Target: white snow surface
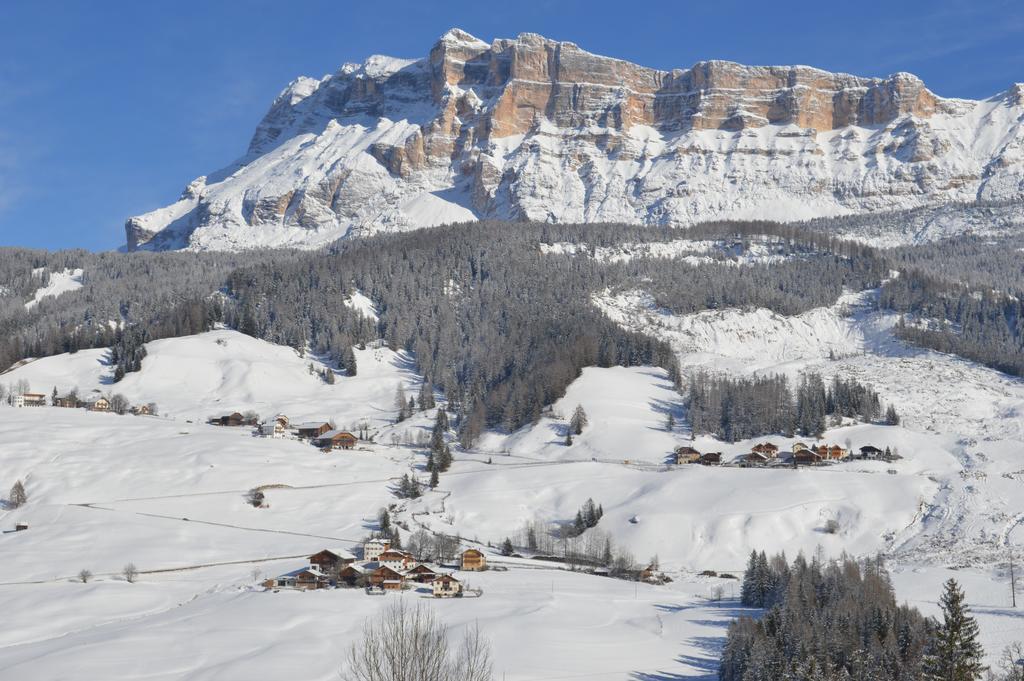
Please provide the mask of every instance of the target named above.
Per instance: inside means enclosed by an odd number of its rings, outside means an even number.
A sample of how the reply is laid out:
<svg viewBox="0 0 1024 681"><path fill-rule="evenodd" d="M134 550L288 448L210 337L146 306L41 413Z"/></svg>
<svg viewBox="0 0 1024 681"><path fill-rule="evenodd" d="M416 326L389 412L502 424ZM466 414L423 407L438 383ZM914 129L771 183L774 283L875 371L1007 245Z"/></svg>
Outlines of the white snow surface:
<svg viewBox="0 0 1024 681"><path fill-rule="evenodd" d="M30 310L46 297L54 297L80 289L83 285L83 271L80 267L75 269L67 269L57 272L50 273L48 284L41 287L34 292L33 299L25 303L25 309ZM40 276L44 270L35 270Z"/></svg>
<svg viewBox="0 0 1024 681"><path fill-rule="evenodd" d="M419 389L411 357L383 348L356 351L358 374L327 385L308 372L310 357L226 330L149 343L142 369L113 386L102 349L30 361L0 376L0 384L27 379L35 390L115 391L160 405L162 417L132 417L53 408L0 408L0 470L26 484L30 502L19 509L0 509L0 530L28 522L28 531L0 534L0 607L7 625L0 633L0 678L170 679L265 678L337 679L347 647L360 633L363 620L397 597L433 608L457 633L476 622L492 641L498 674L515 681L550 679L712 678L728 620L743 611L729 595L736 583L695 576L702 569L741 573L749 550L885 556L899 596L933 614L942 581L953 574L965 585L991 659L1021 633L1008 599L1005 552L1024 541L1021 507L1024 383L954 357L908 347L891 337L892 318L874 311L873 291L850 293L835 305L787 318L763 310L671 315L640 291L596 296L595 303L620 324L662 337L674 346L685 370L838 374L870 384L902 413L901 427L848 423L829 429L822 441L895 448L903 458L894 462L850 462L803 470L665 465L673 449L685 443L733 459L755 443L691 439L682 398L659 367L586 368L537 423L511 433L489 432L471 453L454 447L456 461L437 487L416 501L396 500L390 488L406 472L426 479L424 450L391 442L429 434L434 409L395 425L394 388ZM253 567L270 576L301 566L303 557L327 546L349 546L374 528L376 510L391 502L398 521L461 535L510 570L460 576L484 590L483 597L450 602L420 601L416 593L375 598L347 589L303 594L254 590ZM650 587L565 571L542 561L499 557L490 548L531 520L568 521L588 497L604 506L600 529L643 561L655 553L674 582ZM298 440L255 438L247 428L219 428L198 422L210 414L251 408L267 416L282 411L297 420L331 418L343 427L366 419L376 441L327 455ZM576 404L585 407L590 424L566 447L564 429ZM265 484L269 508L254 509L241 498L247 489ZM138 584L127 584L116 575L128 560L144 571ZM88 586L71 580L82 567L97 573ZM719 583L728 598L718 604L705 599ZM358 292L349 303L370 313L373 305ZM794 438L762 437L788 450ZM835 535L822 531L829 519L839 522Z"/></svg>

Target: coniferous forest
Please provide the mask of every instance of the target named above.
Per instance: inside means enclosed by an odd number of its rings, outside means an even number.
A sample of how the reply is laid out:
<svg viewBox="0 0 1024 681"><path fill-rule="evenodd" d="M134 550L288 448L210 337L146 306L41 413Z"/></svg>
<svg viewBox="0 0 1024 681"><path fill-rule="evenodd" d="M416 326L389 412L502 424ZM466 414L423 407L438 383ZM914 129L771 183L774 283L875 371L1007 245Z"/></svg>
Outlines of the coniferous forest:
<svg viewBox="0 0 1024 681"><path fill-rule="evenodd" d="M880 250L830 236L825 220L802 226L759 222L706 224L683 231L623 225L559 225L483 222L345 241L316 252L200 253L100 253L6 249L0 261L0 366L9 366L20 359L110 346L116 379L140 367L148 340L203 332L220 323L262 339L318 354L351 373L351 347L383 336L392 347L409 350L428 381L445 392L471 433L486 427L514 428L536 419L542 407L559 397L584 366L655 364L664 367L684 387L671 350L661 341L624 330L595 308L591 298L603 291L646 290L659 306L678 314L731 307L766 308L787 316L832 303L846 290L880 288L879 305L905 317L896 332L910 342L967 357L1010 373L1024 374L1024 320L1020 307L1023 274L1013 244L965 238L911 249ZM824 417L838 415L873 420L884 408L869 388L856 385L825 386L820 377L806 377L796 386L777 378L729 379L697 376L688 389L695 429L733 440L773 432L818 433ZM598 248L681 240L718 240L728 246L697 262L641 255L620 260L589 257ZM82 267L84 287L73 294L45 299L28 310L23 303L55 272ZM780 261L738 267L729 260L754 241L769 242ZM372 299L380 311L378 322L359 315L346 301L356 289ZM542 252L541 244L584 244L584 253ZM771 400L744 400L754 394Z"/></svg>

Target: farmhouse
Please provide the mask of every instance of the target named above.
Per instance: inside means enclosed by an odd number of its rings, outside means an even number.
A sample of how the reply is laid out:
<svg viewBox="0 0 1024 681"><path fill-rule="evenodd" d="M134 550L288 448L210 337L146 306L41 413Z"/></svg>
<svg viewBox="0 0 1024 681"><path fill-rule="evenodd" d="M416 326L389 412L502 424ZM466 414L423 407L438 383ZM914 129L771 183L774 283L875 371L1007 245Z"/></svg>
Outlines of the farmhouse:
<svg viewBox="0 0 1024 681"><path fill-rule="evenodd" d="M340 570L338 574L338 583L343 584L350 587L359 586L365 581L369 571L363 566L353 563L347 565Z"/></svg>
<svg viewBox="0 0 1024 681"><path fill-rule="evenodd" d="M134 415L152 415L152 411L151 407L147 404L140 405L134 406L130 409L130 413Z"/></svg>
<svg viewBox="0 0 1024 681"><path fill-rule="evenodd" d="M776 445L769 443L756 444L752 449L752 453L760 454L764 455L765 459L772 459L777 457L779 449Z"/></svg>
<svg viewBox="0 0 1024 681"><path fill-rule="evenodd" d="M722 456L721 452L709 452L701 455L699 463L703 465L717 465L721 464Z"/></svg>
<svg viewBox="0 0 1024 681"><path fill-rule="evenodd" d="M330 430L311 440L315 446L325 449L351 449L356 445L357 439L354 435L346 431L336 430Z"/></svg>
<svg viewBox="0 0 1024 681"><path fill-rule="evenodd" d="M243 415L237 412L232 413L210 418L209 424L228 427L236 427L244 424L244 420Z"/></svg>
<svg viewBox="0 0 1024 681"><path fill-rule="evenodd" d="M301 590L310 590L322 588L327 584L327 576L316 567L308 567L296 570L265 581L264 586L271 588L293 588Z"/></svg>
<svg viewBox="0 0 1024 681"><path fill-rule="evenodd" d="M316 438L331 430L331 425L326 422L308 422L297 424L294 428L298 437L304 439L309 439Z"/></svg>
<svg viewBox="0 0 1024 681"><path fill-rule="evenodd" d="M86 402L86 407L89 411L100 412L106 412L110 410L110 402L104 397L100 396Z"/></svg>
<svg viewBox="0 0 1024 681"><path fill-rule="evenodd" d="M368 574L367 581L370 585L381 588L385 590L401 590L405 583L405 577L397 571L387 566L381 565Z"/></svg>
<svg viewBox="0 0 1024 681"><path fill-rule="evenodd" d="M793 455L793 462L798 465L813 465L821 462L821 457L814 451L805 447L799 450L794 450Z"/></svg>
<svg viewBox="0 0 1024 681"><path fill-rule="evenodd" d="M840 460L846 458L847 454L847 450L839 445L834 445L828 446L824 445L820 445L815 450L822 460Z"/></svg>
<svg viewBox="0 0 1024 681"><path fill-rule="evenodd" d="M308 558L310 565L317 568L322 572L326 574L332 574L344 567L355 562L355 556L343 549L337 548L332 549L324 549Z"/></svg>
<svg viewBox="0 0 1024 681"><path fill-rule="evenodd" d="M53 399L53 406L63 408L77 408L81 406L81 403L77 396L72 394L62 396L58 396Z"/></svg>
<svg viewBox="0 0 1024 681"><path fill-rule="evenodd" d="M421 563L406 571L405 575L408 580L420 583L429 583L435 580L439 576L436 572L425 564Z"/></svg>
<svg viewBox="0 0 1024 681"><path fill-rule="evenodd" d="M389 549L380 553L377 559L378 563L383 566L388 567L396 571L403 572L409 569L415 561L412 555L407 552L395 549Z"/></svg>
<svg viewBox="0 0 1024 681"><path fill-rule="evenodd" d="M693 447L687 446L681 446L675 450L675 464L685 464L698 462L701 458L701 453Z"/></svg>
<svg viewBox="0 0 1024 681"><path fill-rule="evenodd" d="M377 561L379 557L382 553L390 548L391 544L390 540L379 538L374 538L365 542L363 546L363 553L362 557L364 561Z"/></svg>
<svg viewBox="0 0 1024 681"><path fill-rule="evenodd" d="M29 407L40 406L46 406L46 395L39 393L31 393L27 392L15 397L22 397L22 402L21 406Z"/></svg>
<svg viewBox="0 0 1024 681"><path fill-rule="evenodd" d="M883 450L880 449L871 445L867 445L859 448L861 458L872 459L882 458L884 454Z"/></svg>
<svg viewBox="0 0 1024 681"><path fill-rule="evenodd" d="M464 551L461 555L461 569L465 571L482 571L486 569L486 557L481 551L471 548Z"/></svg>
<svg viewBox="0 0 1024 681"><path fill-rule="evenodd" d="M757 451L753 451L743 456L743 461L749 465L762 465L767 463L770 458L767 454Z"/></svg>
<svg viewBox="0 0 1024 681"><path fill-rule="evenodd" d="M284 436L286 432L285 427L281 425L278 421L274 421L265 423L259 425L259 435L263 437L279 438Z"/></svg>
<svg viewBox="0 0 1024 681"><path fill-rule="evenodd" d="M792 450L794 453L808 449L807 445L803 442L797 442L792 445Z"/></svg>
<svg viewBox="0 0 1024 681"><path fill-rule="evenodd" d="M436 577L432 582L432 587L434 598L445 598L462 597L463 587L461 582L450 574L443 574Z"/></svg>

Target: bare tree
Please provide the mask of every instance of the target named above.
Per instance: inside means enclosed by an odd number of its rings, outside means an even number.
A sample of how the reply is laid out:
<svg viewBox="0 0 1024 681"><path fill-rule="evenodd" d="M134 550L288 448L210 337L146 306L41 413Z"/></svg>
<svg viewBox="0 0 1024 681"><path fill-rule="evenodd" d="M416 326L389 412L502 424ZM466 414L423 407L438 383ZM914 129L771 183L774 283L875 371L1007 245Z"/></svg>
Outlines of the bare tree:
<svg viewBox="0 0 1024 681"><path fill-rule="evenodd" d="M78 574L78 579L83 583L87 583L92 578L93 574L90 570L86 569L82 569Z"/></svg>
<svg viewBox="0 0 1024 681"><path fill-rule="evenodd" d="M122 394L117 393L110 395L108 399L111 411L122 416L128 411L130 404L127 398Z"/></svg>
<svg viewBox="0 0 1024 681"><path fill-rule="evenodd" d="M449 644L447 627L437 619L431 609L424 605L409 606L403 599L386 608L379 616L368 619L363 628L363 638L350 648L347 665L342 677L348 681L491 681L493 674L489 643L476 628L467 632L457 648L452 649Z"/></svg>
<svg viewBox="0 0 1024 681"><path fill-rule="evenodd" d="M138 574L138 570L133 563L127 563L122 570L122 574L127 582L132 583L136 581Z"/></svg>

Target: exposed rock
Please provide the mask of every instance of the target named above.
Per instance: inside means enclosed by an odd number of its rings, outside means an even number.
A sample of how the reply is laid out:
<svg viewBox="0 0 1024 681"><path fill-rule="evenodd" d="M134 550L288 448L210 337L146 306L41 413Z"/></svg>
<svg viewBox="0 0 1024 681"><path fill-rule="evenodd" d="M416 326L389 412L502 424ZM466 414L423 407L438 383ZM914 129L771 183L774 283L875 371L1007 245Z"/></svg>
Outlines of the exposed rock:
<svg viewBox="0 0 1024 681"><path fill-rule="evenodd" d="M423 60L405 60L374 56L319 80L301 77L285 87L257 128L246 155L230 168L191 183L176 204L127 221L128 248L230 248L288 245L316 246L345 235L418 227L484 217L557 221L618 221L679 226L721 217L792 219L977 200L1006 201L1024 198L1024 84L983 102L937 98L917 77L902 72L883 79L831 73L804 66L753 67L714 60L667 72L585 52L573 43L552 41L532 33L486 43L455 28L442 37Z"/></svg>

